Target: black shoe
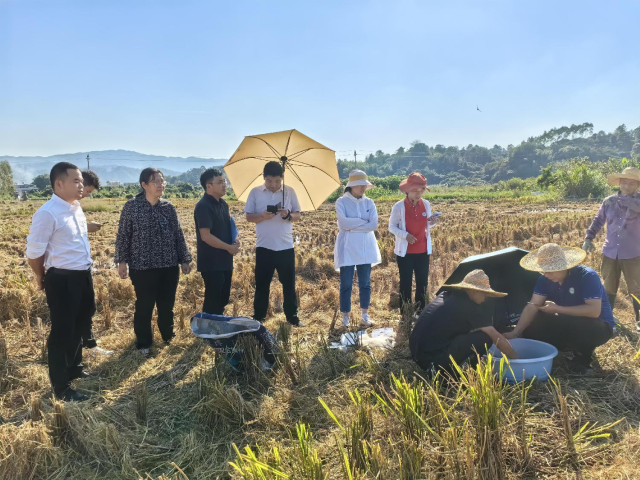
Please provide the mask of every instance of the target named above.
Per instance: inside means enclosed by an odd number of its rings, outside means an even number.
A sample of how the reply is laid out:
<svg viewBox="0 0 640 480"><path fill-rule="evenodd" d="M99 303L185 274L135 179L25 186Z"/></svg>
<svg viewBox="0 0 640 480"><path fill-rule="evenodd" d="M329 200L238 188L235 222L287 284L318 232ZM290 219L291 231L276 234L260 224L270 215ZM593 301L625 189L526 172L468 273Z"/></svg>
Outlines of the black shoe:
<svg viewBox="0 0 640 480"><path fill-rule="evenodd" d="M59 399L68 402L80 402L84 401L89 400L90 397L84 394L78 392L69 387L64 391L62 395Z"/></svg>
<svg viewBox="0 0 640 480"><path fill-rule="evenodd" d="M582 375L592 373L593 369L591 365L591 355L587 356L578 352L574 352L574 357L568 362L568 366L569 370L573 373Z"/></svg>
<svg viewBox="0 0 640 480"><path fill-rule="evenodd" d="M291 325L295 327L305 327L305 323L304 325L300 320L296 314L295 316L287 318L287 322Z"/></svg>

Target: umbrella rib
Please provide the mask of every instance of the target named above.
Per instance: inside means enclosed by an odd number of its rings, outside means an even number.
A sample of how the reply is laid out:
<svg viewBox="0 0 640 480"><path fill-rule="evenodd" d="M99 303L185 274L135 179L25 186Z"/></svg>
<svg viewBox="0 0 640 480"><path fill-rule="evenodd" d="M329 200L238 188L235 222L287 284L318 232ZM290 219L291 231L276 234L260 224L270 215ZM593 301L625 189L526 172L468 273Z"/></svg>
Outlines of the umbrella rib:
<svg viewBox="0 0 640 480"><path fill-rule="evenodd" d="M311 201L314 210L318 210L306 186L302 180L292 167L290 164L289 168L290 170L293 174L300 182L300 183L304 188L310 201Z"/></svg>
<svg viewBox="0 0 640 480"><path fill-rule="evenodd" d="M280 158L278 157L264 157L252 156L248 156L250 157L245 157L238 159L237 159L233 162L236 163L243 160L252 159L256 159L261 160L268 161L275 158Z"/></svg>
<svg viewBox="0 0 640 480"><path fill-rule="evenodd" d="M292 134L295 130L291 130L288 137L287 142L284 153L285 158L287 155L288 149L290 142L290 141Z"/></svg>
<svg viewBox="0 0 640 480"><path fill-rule="evenodd" d="M261 138L256 136L252 136L249 138L254 138L259 140L265 143L272 151L277 157L278 158L280 158L282 155L279 154L268 142Z"/></svg>
<svg viewBox="0 0 640 480"><path fill-rule="evenodd" d="M298 166L303 166L301 167L311 168L315 169L328 176L333 180L335 181L331 175L320 168L313 165L308 164L304 163L298 163L297 167ZM338 181L338 185L340 184ZM291 165L291 164L292 163L288 164Z"/></svg>

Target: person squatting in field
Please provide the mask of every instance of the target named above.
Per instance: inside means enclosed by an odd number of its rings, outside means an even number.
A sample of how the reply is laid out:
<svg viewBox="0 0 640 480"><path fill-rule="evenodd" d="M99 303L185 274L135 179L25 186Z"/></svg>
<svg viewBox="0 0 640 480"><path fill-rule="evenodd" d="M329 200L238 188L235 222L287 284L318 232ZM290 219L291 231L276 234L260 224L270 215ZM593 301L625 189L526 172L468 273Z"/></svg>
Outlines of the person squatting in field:
<svg viewBox="0 0 640 480"><path fill-rule="evenodd" d="M50 173L50 180L53 191L52 198L42 205L33 216L29 234L27 238L26 256L35 276L38 288L44 289L50 313L51 330L47 342L49 375L55 397L67 401L83 401L89 398L70 387L73 379L84 378L88 375L83 371L82 356L83 349L82 338L83 331L90 327L91 318L96 310L95 298L91 268L93 263L88 237L87 221L79 201L83 196L84 185L81 171L73 164L62 162L54 165Z"/></svg>
<svg viewBox="0 0 640 480"><path fill-rule="evenodd" d="M340 310L342 314L342 322L344 326L349 326L350 320L352 285L353 287L354 270L357 270L361 313L360 326L369 327L374 323L368 315L371 295L371 284L370 280L371 268L381 262L381 257L377 241L374 233L378 225L378 213L374 202L364 194L367 189L373 188L373 184L368 181L366 173L361 170L353 170L349 175L349 179L343 196L336 201L335 206L339 231L334 249L334 259L335 269L340 272Z"/></svg>
<svg viewBox="0 0 640 480"><path fill-rule="evenodd" d="M136 294L135 309L133 322L137 349L145 357L149 357L153 339L151 320L154 307L157 307L158 317L157 322L163 341L168 344L174 336L174 306L180 271L185 275L190 272L192 259L180 224L175 206L162 198L166 184L163 173L156 168L146 168L141 172L139 181L143 191L125 204L121 213L115 248L115 260L120 278L125 279L130 276Z"/></svg>
<svg viewBox="0 0 640 480"><path fill-rule="evenodd" d="M588 253L594 250L593 240L606 223L606 236L602 252L601 273L609 302L613 309L615 302L622 272L625 278L629 294L636 296L632 300L633 307L635 314L636 330L640 332L640 194L638 190L640 186L640 169L633 167L628 167L620 174L610 174L607 180L610 185L619 187L619 193L606 198L603 202L586 233L582 248Z"/></svg>
<svg viewBox="0 0 640 480"><path fill-rule="evenodd" d="M455 369L452 360L461 367L464 363L475 365L479 356L483 355L493 343L510 359L518 358L509 341L494 328L494 303L486 299L504 297L508 294L495 291L491 288L489 279L482 269L470 271L459 284L443 285L444 290L421 312L410 336L409 345L412 357L420 367L429 372L434 373L441 370L450 375L455 375Z"/></svg>
<svg viewBox="0 0 640 480"><path fill-rule="evenodd" d="M558 350L573 352L573 359L570 364L570 369L579 374L588 373L591 369L591 361L595 348L607 342L613 335L615 325L611 307L603 285L597 273L592 269L580 264L587 254L579 248L557 246L553 243L548 243L526 255L519 261L523 268L541 273L536 285L531 299L524 309L514 331L504 334L508 339L520 337L542 341L555 346Z"/></svg>

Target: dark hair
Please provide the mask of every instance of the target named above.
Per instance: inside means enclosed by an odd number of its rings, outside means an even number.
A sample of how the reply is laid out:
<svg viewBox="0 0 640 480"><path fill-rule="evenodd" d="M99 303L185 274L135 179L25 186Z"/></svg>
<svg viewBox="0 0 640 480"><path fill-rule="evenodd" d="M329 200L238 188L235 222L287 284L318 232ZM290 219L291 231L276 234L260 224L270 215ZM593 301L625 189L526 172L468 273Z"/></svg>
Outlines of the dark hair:
<svg viewBox="0 0 640 480"><path fill-rule="evenodd" d="M352 191L352 187L346 187L344 191L346 193L350 193Z"/></svg>
<svg viewBox="0 0 640 480"><path fill-rule="evenodd" d="M222 172L219 170L215 168L211 168L206 170L201 174L200 179L200 183L202 187L206 190L206 184L211 180L215 178L215 177L222 176Z"/></svg>
<svg viewBox="0 0 640 480"><path fill-rule="evenodd" d="M50 182L53 190L55 187L55 183L57 179L66 178L69 169L79 169L77 166L68 162L59 162L52 167L50 174Z"/></svg>
<svg viewBox="0 0 640 480"><path fill-rule="evenodd" d="M82 174L84 186L87 187L93 186L96 190L100 190L101 186L100 181L98 175L94 171L90 170L83 170Z"/></svg>
<svg viewBox="0 0 640 480"><path fill-rule="evenodd" d="M263 172L264 177L268 176L281 177L283 176L283 169L281 163L277 161L269 161L265 166Z"/></svg>
<svg viewBox="0 0 640 480"><path fill-rule="evenodd" d="M154 179L157 174L164 176L163 172L158 169L152 167L148 167L142 170L139 178L139 182L141 186L143 182L148 184L153 177Z"/></svg>

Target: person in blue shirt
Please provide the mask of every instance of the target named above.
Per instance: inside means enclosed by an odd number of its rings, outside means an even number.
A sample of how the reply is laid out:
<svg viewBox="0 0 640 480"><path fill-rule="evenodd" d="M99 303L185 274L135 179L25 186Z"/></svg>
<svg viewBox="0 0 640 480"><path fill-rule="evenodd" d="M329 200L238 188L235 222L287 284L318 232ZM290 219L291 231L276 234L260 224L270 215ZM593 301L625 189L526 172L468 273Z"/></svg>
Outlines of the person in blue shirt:
<svg viewBox="0 0 640 480"><path fill-rule="evenodd" d="M614 322L612 310L603 285L597 273L592 269L580 264L587 254L580 249L549 243L523 257L520 263L523 268L542 273L536 284L531 300L525 308L515 329L503 336L509 339L520 336L545 342L553 345L561 351L572 351L574 355L569 367L576 373L588 373L591 369L591 361L595 348L605 343L613 336Z"/></svg>

